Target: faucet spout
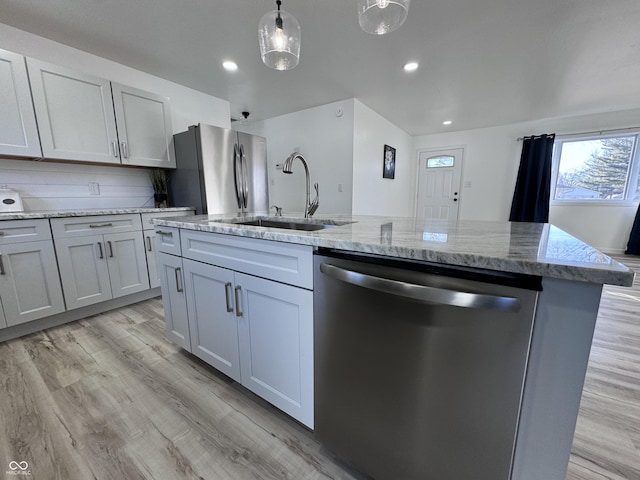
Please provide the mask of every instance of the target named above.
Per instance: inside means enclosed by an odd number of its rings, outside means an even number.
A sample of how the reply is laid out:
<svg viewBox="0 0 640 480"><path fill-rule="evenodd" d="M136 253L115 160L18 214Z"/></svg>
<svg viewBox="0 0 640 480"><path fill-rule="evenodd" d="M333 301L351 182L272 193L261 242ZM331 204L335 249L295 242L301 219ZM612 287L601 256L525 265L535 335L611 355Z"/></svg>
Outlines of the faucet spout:
<svg viewBox="0 0 640 480"><path fill-rule="evenodd" d="M307 163L303 156L298 152L293 152L285 161L283 165L283 173L288 174L293 174L293 164L296 159L300 159L305 170L306 184L306 200L304 214L305 218L310 218L318 207L318 199L316 196L315 205L311 206L310 191L310 177Z"/></svg>

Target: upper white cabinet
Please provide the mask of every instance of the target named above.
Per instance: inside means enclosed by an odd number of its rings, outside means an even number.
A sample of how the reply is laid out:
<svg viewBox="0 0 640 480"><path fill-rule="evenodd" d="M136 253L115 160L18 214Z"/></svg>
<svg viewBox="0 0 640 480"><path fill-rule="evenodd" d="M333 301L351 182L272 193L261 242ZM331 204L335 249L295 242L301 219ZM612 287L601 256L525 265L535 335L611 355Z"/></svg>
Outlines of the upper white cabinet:
<svg viewBox="0 0 640 480"><path fill-rule="evenodd" d="M23 56L0 49L0 155L34 157L42 156L32 101L27 76L25 61Z"/></svg>
<svg viewBox="0 0 640 480"><path fill-rule="evenodd" d="M173 133L171 121L169 99L120 84L112 82L112 92L117 125L121 159L123 164L165 168L176 168L175 160L171 143Z"/></svg>
<svg viewBox="0 0 640 480"><path fill-rule="evenodd" d="M38 121L43 154L44 158L120 164L116 126L109 81L29 58L27 62L35 109Z"/></svg>
<svg viewBox="0 0 640 480"><path fill-rule="evenodd" d="M38 121L43 154L45 158L168 168L175 168L175 160L171 147L172 129L169 102L167 98L114 83L107 80L30 58L26 58L35 109Z"/></svg>

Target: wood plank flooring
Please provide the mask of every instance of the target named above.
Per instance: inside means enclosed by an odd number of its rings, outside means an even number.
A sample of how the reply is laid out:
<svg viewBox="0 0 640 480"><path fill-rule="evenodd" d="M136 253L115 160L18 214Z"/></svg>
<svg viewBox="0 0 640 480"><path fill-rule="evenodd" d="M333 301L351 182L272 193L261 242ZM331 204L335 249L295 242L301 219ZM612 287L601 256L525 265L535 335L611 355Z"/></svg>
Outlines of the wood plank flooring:
<svg viewBox="0 0 640 480"><path fill-rule="evenodd" d="M265 402L165 339L161 300L155 299L0 344L0 475L10 470L9 463L27 461L31 479L208 479L222 480L267 479L279 480L352 479L361 480L365 478L332 458L313 438L313 434ZM567 480L639 480L640 472L640 278L633 288L605 287L573 447ZM625 263L640 270L640 258L624 258Z"/></svg>

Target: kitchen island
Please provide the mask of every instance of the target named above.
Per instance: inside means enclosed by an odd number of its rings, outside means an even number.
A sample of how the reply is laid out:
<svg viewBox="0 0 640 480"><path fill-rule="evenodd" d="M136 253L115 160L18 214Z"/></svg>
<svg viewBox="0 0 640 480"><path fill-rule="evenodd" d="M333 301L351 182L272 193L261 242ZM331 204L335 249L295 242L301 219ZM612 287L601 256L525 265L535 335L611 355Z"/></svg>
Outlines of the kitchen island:
<svg viewBox="0 0 640 480"><path fill-rule="evenodd" d="M191 295L192 307L198 294L193 281L186 278L189 268L197 269L196 276L208 274L206 268L234 271L235 278L220 281L221 301L233 310L232 286L236 285L236 306L243 306L239 322L248 321L246 310L248 298L238 294L246 282L271 279L270 284L288 283L303 295L305 289L311 293L317 286L298 279L305 277L305 263L311 261L305 255L315 252L336 251L373 258L395 259L412 262L413 268L447 266L465 270L470 275L492 272L538 279L540 287L536 293L532 329L528 341L512 451L503 478L514 480L564 480L572 441L597 313L603 284L630 286L634 275L628 268L551 225L479 221L450 223L438 221L419 223L409 218L342 216L309 220L288 218L292 221L332 225L316 231L303 231L238 224L253 220L255 216L236 217L228 216L198 216L155 220L157 233L171 233L173 253L184 257L164 279L163 298L168 278L175 276L176 285ZM243 384L254 391L264 388L264 397L313 429L313 404L301 413L289 405L305 403L300 399L278 404L285 396L276 388L282 379L290 379L292 375L285 376L269 385L254 368L247 376L240 375ZM239 359L240 368L255 356L268 350L264 345L252 345L258 331L248 331L245 340L240 339L241 350L246 354ZM306 337L300 344L300 369L296 371L302 377L309 374L308 349L313 347L303 327ZM272 269L281 277L274 277L264 269L268 258L286 256L289 251L300 252ZM194 320L189 317L193 352L206 352L215 361L219 356L209 348L198 348L203 340L193 337ZM177 280L183 266L186 273L184 286ZM286 279L282 271L297 274L296 280ZM475 478L488 478L480 468ZM462 444L475 436L458 439ZM281 295L289 296L293 290L288 290ZM278 352L287 349L280 344Z"/></svg>

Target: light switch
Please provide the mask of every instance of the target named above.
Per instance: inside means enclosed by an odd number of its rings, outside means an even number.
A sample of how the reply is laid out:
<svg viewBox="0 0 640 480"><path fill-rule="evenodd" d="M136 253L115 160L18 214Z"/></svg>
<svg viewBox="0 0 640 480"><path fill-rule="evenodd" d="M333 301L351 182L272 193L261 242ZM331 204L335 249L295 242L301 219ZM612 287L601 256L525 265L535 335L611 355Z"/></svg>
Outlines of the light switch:
<svg viewBox="0 0 640 480"><path fill-rule="evenodd" d="M95 182L89 182L88 185L90 195L100 195L99 183Z"/></svg>

